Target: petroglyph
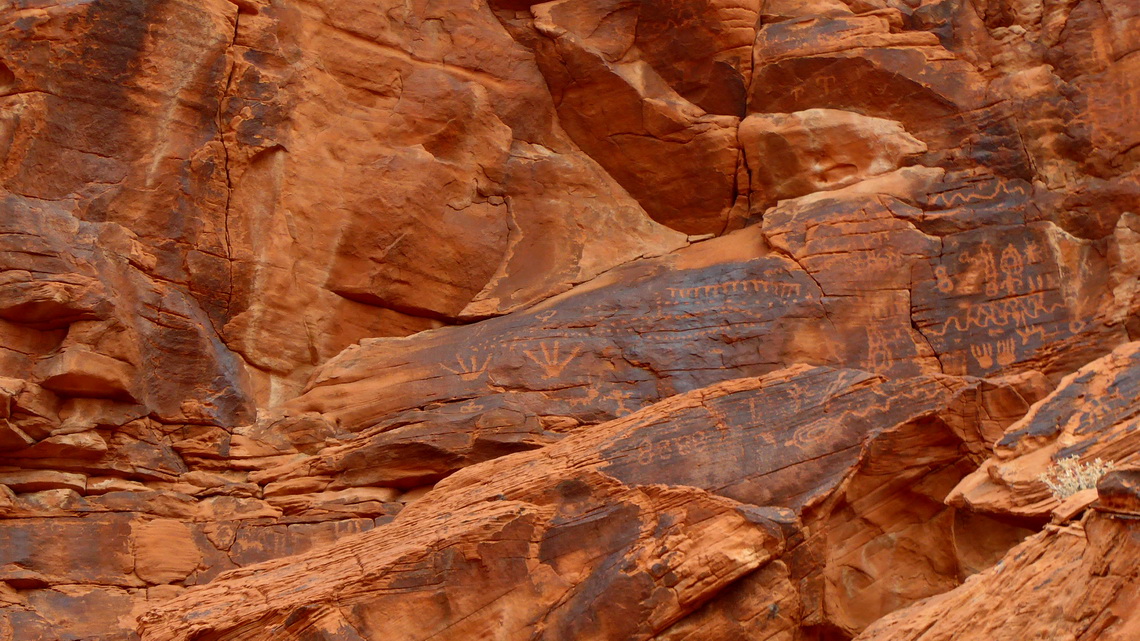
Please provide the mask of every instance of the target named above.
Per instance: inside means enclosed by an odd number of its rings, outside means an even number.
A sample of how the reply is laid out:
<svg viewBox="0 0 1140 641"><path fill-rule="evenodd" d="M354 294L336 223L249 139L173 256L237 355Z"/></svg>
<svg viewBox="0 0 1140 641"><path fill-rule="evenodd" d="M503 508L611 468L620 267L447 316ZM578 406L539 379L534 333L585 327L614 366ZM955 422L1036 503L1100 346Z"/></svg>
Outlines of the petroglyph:
<svg viewBox="0 0 1140 641"><path fill-rule="evenodd" d="M939 290L944 293L951 293L954 289L954 283L948 276L947 269L944 265L939 265L935 268L934 273L936 280L936 285Z"/></svg>
<svg viewBox="0 0 1140 641"><path fill-rule="evenodd" d="M676 300L693 299L731 294L752 293L772 294L782 297L798 297L801 293L801 285L797 283L784 283L758 279L748 279L750 280L732 281L710 285L687 287L667 287L666 291L670 299Z"/></svg>
<svg viewBox="0 0 1140 641"><path fill-rule="evenodd" d="M1016 334L1020 337L1022 345L1030 345L1030 339L1036 336L1040 341L1044 342L1047 337L1044 328L1037 326L1033 326L1031 327L1019 327L1015 329Z"/></svg>
<svg viewBox="0 0 1140 641"><path fill-rule="evenodd" d="M477 379L486 372L489 367L492 355L488 354L483 355L473 354L465 357L461 356L456 356L456 367L440 364L444 369L460 377L461 380L468 381L473 381Z"/></svg>
<svg viewBox="0 0 1140 641"><path fill-rule="evenodd" d="M931 195L928 202L934 209L947 209L982 202L989 202L1001 199L1026 200L1030 195L1030 186L1020 181L1004 181L995 179L988 181L968 184L956 189Z"/></svg>
<svg viewBox="0 0 1140 641"><path fill-rule="evenodd" d="M994 364L994 348L992 344L985 343L970 345L970 353L983 369L990 369Z"/></svg>
<svg viewBox="0 0 1140 641"><path fill-rule="evenodd" d="M1001 286L1007 294L1013 294L1022 290L1025 265L1022 254L1010 243L1002 250L999 265L1002 275Z"/></svg>
<svg viewBox="0 0 1140 641"><path fill-rule="evenodd" d="M564 355L560 354L561 346L560 342L556 341L552 345L545 343L541 343L538 351L527 350L523 353L541 368L546 379L556 378L561 374L574 358L581 354L582 345L575 345L569 354Z"/></svg>
<svg viewBox="0 0 1140 641"><path fill-rule="evenodd" d="M931 329L930 333L935 336L943 336L952 329L963 332L973 328L985 329L1016 328L1020 331L1029 329L1032 322L1043 319L1049 314L1064 307L1062 303L1047 304L1044 291L1023 296L976 303L960 303L961 314L950 316L940 329ZM1038 326L1035 331L1044 331Z"/></svg>
<svg viewBox="0 0 1140 641"><path fill-rule="evenodd" d="M996 343L997 353L997 363L1002 366L1007 366L1015 362L1017 358L1016 351L1016 343L1013 338L1000 340Z"/></svg>
<svg viewBox="0 0 1140 641"><path fill-rule="evenodd" d="M968 271L980 272L984 285L986 295L992 297L999 295L999 274L992 247L987 240L981 244L977 252L969 253L964 253L959 256L959 263L967 266Z"/></svg>
<svg viewBox="0 0 1140 641"><path fill-rule="evenodd" d="M867 342L868 348L867 359L872 370L879 371L889 369L895 359L892 346L895 342L888 334L882 330L870 327L867 330Z"/></svg>

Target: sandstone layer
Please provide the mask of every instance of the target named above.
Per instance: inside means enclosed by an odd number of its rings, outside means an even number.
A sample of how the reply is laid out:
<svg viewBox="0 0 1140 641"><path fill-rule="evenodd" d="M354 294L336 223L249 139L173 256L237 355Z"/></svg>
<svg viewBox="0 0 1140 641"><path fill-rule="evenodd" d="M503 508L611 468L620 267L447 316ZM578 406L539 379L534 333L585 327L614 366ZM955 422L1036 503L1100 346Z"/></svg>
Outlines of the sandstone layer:
<svg viewBox="0 0 1140 641"><path fill-rule="evenodd" d="M186 639L659 639L667 641L1034 638L1130 639L1136 636L1140 358L1140 8L1131 0L550 0L89 0L22 0L0 5L0 641ZM1112 462L1116 469L1071 497L1055 498L1040 476L1071 457Z"/></svg>

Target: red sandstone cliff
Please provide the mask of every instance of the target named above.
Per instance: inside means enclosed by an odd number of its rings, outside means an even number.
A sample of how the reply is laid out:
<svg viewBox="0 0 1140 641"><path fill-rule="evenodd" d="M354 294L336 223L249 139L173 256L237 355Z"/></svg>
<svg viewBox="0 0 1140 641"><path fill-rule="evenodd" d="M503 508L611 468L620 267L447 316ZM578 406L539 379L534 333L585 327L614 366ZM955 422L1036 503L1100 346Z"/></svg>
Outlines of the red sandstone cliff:
<svg viewBox="0 0 1140 641"><path fill-rule="evenodd" d="M16 0L0 5L0 640L505 639L872 640L1140 639L1140 234L1140 5L1133 0L559 0L535 4L520 0ZM1117 463L1097 486L1060 503L1038 477L1072 455Z"/></svg>

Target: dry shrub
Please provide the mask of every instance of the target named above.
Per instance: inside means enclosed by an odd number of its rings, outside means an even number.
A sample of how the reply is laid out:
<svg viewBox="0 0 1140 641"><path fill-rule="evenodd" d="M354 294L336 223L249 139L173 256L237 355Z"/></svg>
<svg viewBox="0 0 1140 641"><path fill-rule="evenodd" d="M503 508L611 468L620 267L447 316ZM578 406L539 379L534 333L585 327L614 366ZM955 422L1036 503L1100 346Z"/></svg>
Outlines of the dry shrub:
<svg viewBox="0 0 1140 641"><path fill-rule="evenodd" d="M1057 499L1062 500L1082 490L1095 488L1100 478L1115 467L1115 463L1103 461L1099 458L1087 463L1081 463L1077 454L1055 462L1045 473L1040 474L1038 478L1047 485Z"/></svg>

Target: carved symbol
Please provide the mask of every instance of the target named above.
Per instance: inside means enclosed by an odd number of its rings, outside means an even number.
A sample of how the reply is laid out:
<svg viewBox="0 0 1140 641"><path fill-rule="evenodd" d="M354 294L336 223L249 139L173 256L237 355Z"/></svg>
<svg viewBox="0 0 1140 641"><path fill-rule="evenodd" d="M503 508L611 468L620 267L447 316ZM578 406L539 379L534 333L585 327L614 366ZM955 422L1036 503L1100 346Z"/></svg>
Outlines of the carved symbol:
<svg viewBox="0 0 1140 641"><path fill-rule="evenodd" d="M551 379L559 376L574 358L581 354L581 346L576 345L570 353L563 358L560 354L560 343L555 342L552 348L544 343L540 345L540 352L526 350L524 354L542 368L546 378Z"/></svg>
<svg viewBox="0 0 1140 641"><path fill-rule="evenodd" d="M980 266L986 282L985 291L988 296L996 296L999 292L997 280L998 273L996 267L992 254L988 251L988 245L978 259L978 263Z"/></svg>
<svg viewBox="0 0 1140 641"><path fill-rule="evenodd" d="M632 399L634 395L631 392L619 390L615 390L608 398L611 400L616 402L617 406L614 413L618 416L625 415L636 411L626 406L626 401Z"/></svg>
<svg viewBox="0 0 1140 641"><path fill-rule="evenodd" d="M1016 343L1013 338L1001 340L997 342L997 362L1003 366L1007 366L1016 361Z"/></svg>
<svg viewBox="0 0 1140 641"><path fill-rule="evenodd" d="M445 365L440 365L446 370L458 376L465 381L472 381L476 379L486 371L489 365L491 357L489 354L483 357L481 361L478 356L474 354L466 358L460 356L456 356L456 360L457 368L454 369Z"/></svg>
<svg viewBox="0 0 1140 641"><path fill-rule="evenodd" d="M953 291L954 287L954 283L949 279L946 266L939 265L935 269L934 273L937 281L937 288L944 293L949 293Z"/></svg>
<svg viewBox="0 0 1140 641"><path fill-rule="evenodd" d="M462 414L475 414L484 411L485 406L473 400L465 403L459 407L459 412Z"/></svg>
<svg viewBox="0 0 1140 641"><path fill-rule="evenodd" d="M998 272L991 247L988 242L983 242L976 253L959 255L959 262L980 271L985 284L985 292L987 296L997 296L999 292Z"/></svg>
<svg viewBox="0 0 1140 641"><path fill-rule="evenodd" d="M873 329L867 329L868 347L868 354L872 371L883 371L890 368L894 359L890 342L881 330Z"/></svg>
<svg viewBox="0 0 1140 641"><path fill-rule="evenodd" d="M1031 242L1026 244L1025 251L1026 260L1031 263L1038 263L1041 257L1040 248L1037 243Z"/></svg>
<svg viewBox="0 0 1140 641"><path fill-rule="evenodd" d="M1020 290L1022 286L1022 278L1024 271L1024 262L1020 253L1013 245L1007 245L1003 250L1000 259L1000 265L1004 278L1002 285L1008 294L1013 294Z"/></svg>
<svg viewBox="0 0 1140 641"><path fill-rule="evenodd" d="M1020 336L1022 345L1029 345L1029 339L1035 335L1037 335L1043 342L1046 338L1044 329L1039 326L1021 326L1015 328L1016 333Z"/></svg>
<svg viewBox="0 0 1140 641"><path fill-rule="evenodd" d="M1039 275L1027 277L1028 283L1030 290L1037 291L1049 289L1053 289L1053 279L1050 278L1050 274L1039 274Z"/></svg>
<svg viewBox="0 0 1140 641"><path fill-rule="evenodd" d="M548 321L558 314L556 310L547 310L536 315L537 319L544 322Z"/></svg>
<svg viewBox="0 0 1140 641"><path fill-rule="evenodd" d="M715 427L719 430L724 430L729 429L728 415L724 411L717 407L711 404L706 406L706 410L713 419Z"/></svg>
<svg viewBox="0 0 1140 641"><path fill-rule="evenodd" d="M994 350L992 345L987 344L976 344L970 346L970 351L980 366L984 369L988 369L993 366L994 362L993 357Z"/></svg>
<svg viewBox="0 0 1140 641"><path fill-rule="evenodd" d="M591 386L581 398L570 398L566 400L571 407L585 407L590 408L594 407L600 395L596 387Z"/></svg>
<svg viewBox="0 0 1140 641"><path fill-rule="evenodd" d="M647 466L653 463L656 458L658 458L658 453L655 448L655 444L652 440L645 438L637 445L637 461L639 465Z"/></svg>
<svg viewBox="0 0 1140 641"><path fill-rule="evenodd" d="M774 294L781 297L796 297L800 295L802 289L800 283L790 283L771 281L759 279L749 279L751 280L731 281L710 285L683 287L666 287L670 299L681 300L710 297L720 295L754 292L757 293Z"/></svg>

